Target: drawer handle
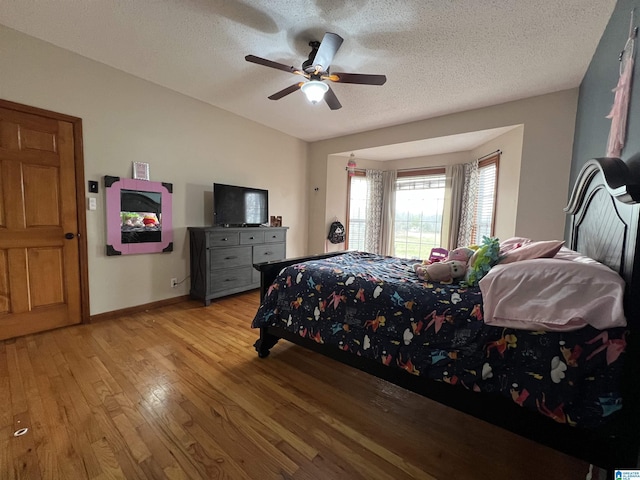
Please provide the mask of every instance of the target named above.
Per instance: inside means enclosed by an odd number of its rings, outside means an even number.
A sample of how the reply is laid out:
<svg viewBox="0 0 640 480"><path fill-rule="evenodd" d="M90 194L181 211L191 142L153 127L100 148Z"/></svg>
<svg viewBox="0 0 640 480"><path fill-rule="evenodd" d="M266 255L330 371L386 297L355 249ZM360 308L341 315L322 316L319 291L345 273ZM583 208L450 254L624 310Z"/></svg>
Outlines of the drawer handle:
<svg viewBox="0 0 640 480"><path fill-rule="evenodd" d="M228 238L222 238L221 241L228 241Z"/></svg>
<svg viewBox="0 0 640 480"><path fill-rule="evenodd" d="M256 238L252 236L248 238L250 239L251 240L255 239Z"/></svg>
<svg viewBox="0 0 640 480"><path fill-rule="evenodd" d="M235 259L239 257L236 256L227 256L229 257L225 257L225 260Z"/></svg>
<svg viewBox="0 0 640 480"><path fill-rule="evenodd" d="M228 278L223 281L226 282L236 281L236 279L234 278Z"/></svg>
<svg viewBox="0 0 640 480"><path fill-rule="evenodd" d="M275 239L278 237L276 235L272 235L272 238Z"/></svg>
<svg viewBox="0 0 640 480"><path fill-rule="evenodd" d="M272 252L268 251L263 254L265 255L271 255L274 253Z"/></svg>

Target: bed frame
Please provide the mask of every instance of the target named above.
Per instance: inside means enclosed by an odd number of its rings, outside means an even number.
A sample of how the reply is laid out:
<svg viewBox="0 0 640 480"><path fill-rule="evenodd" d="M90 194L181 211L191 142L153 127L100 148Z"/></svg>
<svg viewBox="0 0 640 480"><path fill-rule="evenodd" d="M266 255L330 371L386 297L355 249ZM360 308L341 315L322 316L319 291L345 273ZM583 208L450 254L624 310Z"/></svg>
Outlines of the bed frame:
<svg viewBox="0 0 640 480"><path fill-rule="evenodd" d="M640 177L634 175L622 160L615 158L597 158L586 163L579 174L568 205L564 210L569 214L567 246L609 266L626 280L625 309L631 332L625 357L624 388L624 406L617 416L604 427L592 431L559 424L535 412L523 409L505 397L484 393L476 393L440 382L412 375L400 369L393 369L367 359L349 354L332 346L323 345L276 327L263 327L254 346L260 358L268 357L270 350L281 338L354 367L424 396L552 448L606 469L611 478L614 469L633 469L639 466L640 438L640 351L640 253L639 233L640 193ZM344 252L326 254L253 265L261 272L261 299L282 268L304 261L340 255Z"/></svg>

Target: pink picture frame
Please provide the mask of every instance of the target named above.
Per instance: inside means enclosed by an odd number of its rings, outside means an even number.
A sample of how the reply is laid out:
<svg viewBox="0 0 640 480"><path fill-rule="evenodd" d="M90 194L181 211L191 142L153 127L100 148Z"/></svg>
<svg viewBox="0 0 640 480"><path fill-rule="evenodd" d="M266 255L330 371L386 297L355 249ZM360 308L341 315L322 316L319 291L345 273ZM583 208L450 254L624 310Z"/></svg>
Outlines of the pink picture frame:
<svg viewBox="0 0 640 480"><path fill-rule="evenodd" d="M154 182L145 180L127 179L111 176L105 176L107 237L106 254L110 256L119 255L169 252L173 251L172 208L172 183ZM133 208L136 212L130 213L144 218L144 223L140 222L138 233L128 231L124 219L129 212L123 211L123 199L125 195L134 195L144 199L149 199L151 204L158 203L150 199L159 199L159 208L146 207Z"/></svg>

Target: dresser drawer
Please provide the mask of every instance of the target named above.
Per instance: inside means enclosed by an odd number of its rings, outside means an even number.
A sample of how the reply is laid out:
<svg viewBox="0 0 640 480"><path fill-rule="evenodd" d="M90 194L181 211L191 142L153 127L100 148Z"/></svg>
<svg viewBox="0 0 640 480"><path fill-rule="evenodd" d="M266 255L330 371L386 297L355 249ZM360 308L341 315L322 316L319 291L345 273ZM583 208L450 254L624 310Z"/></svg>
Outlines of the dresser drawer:
<svg viewBox="0 0 640 480"><path fill-rule="evenodd" d="M235 289L235 288L247 286L253 283L252 276L252 272L253 268L250 266L243 267L228 269L218 270L210 272L210 291L212 292Z"/></svg>
<svg viewBox="0 0 640 480"><path fill-rule="evenodd" d="M210 269L221 269L239 266L251 266L252 262L252 246L247 246L245 247L236 247L212 249L210 251Z"/></svg>
<svg viewBox="0 0 640 480"><path fill-rule="evenodd" d="M284 242L285 240L286 231L284 230L279 230L275 231L269 231L265 232L265 242L268 243L273 243Z"/></svg>
<svg viewBox="0 0 640 480"><path fill-rule="evenodd" d="M240 232L240 245L259 244L264 243L265 238L264 231L250 231L246 232Z"/></svg>
<svg viewBox="0 0 640 480"><path fill-rule="evenodd" d="M280 244L264 245L258 245L253 247L253 263L258 263L277 260L281 260L285 258L285 243L278 243Z"/></svg>
<svg viewBox="0 0 640 480"><path fill-rule="evenodd" d="M239 232L208 232L208 247L217 247L229 245L239 245Z"/></svg>

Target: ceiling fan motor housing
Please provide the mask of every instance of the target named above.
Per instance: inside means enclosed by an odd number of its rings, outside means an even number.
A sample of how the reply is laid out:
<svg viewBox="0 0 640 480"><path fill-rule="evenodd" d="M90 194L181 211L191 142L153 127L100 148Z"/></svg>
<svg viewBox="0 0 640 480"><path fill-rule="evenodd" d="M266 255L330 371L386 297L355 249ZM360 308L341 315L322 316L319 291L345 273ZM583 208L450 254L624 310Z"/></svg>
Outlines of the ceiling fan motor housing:
<svg viewBox="0 0 640 480"><path fill-rule="evenodd" d="M302 67L303 71L307 73L315 72L314 61L317 53L320 46L320 42L316 41L310 41L309 44L312 48L307 60L303 62Z"/></svg>

